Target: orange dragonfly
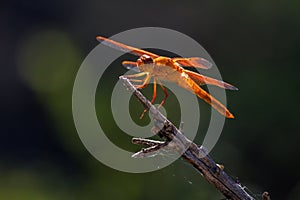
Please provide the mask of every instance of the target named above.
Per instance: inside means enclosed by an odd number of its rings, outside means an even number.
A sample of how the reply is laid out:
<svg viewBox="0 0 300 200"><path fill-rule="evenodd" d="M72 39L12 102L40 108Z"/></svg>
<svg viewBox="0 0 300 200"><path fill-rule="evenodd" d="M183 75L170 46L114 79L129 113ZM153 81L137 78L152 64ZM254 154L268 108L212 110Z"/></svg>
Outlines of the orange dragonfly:
<svg viewBox="0 0 300 200"><path fill-rule="evenodd" d="M183 88L195 94L213 107L220 113L228 118L234 118L234 115L221 103L199 86L207 84L218 86L218 87L231 90L239 90L232 85L216 79L211 78L189 70L182 68L185 67L191 67L204 69L208 69L212 67L212 64L204 58L197 57L185 58L171 58L157 55L153 53L140 49L125 45L101 36L97 36L96 39L103 44L112 48L135 55L140 56L136 62L130 61L123 61L122 65L128 69L132 69L140 73L126 76L130 81L141 84L135 85L136 88L141 89L146 87L152 78L154 79L153 84L154 89L151 104L156 100L156 85L158 82L165 95L165 97L159 106L160 107L163 105L168 97L167 91L161 82L164 81L174 82ZM141 118L142 118L147 109L142 113ZM137 79L144 76L144 80Z"/></svg>

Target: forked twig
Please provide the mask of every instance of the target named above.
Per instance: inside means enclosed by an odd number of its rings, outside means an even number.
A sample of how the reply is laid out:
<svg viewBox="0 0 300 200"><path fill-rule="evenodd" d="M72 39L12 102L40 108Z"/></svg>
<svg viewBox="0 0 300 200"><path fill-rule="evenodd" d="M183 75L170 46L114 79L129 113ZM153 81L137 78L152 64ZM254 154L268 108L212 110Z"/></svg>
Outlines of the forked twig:
<svg viewBox="0 0 300 200"><path fill-rule="evenodd" d="M181 154L181 156L196 168L206 180L219 190L227 199L238 200L255 200L255 198L247 192L243 186L237 181L233 179L223 170L223 166L216 164L203 146L199 147L194 143L188 139L182 134L182 130L178 130L172 123L153 106L150 101L145 98L140 91L135 88L127 78L121 76L120 78L127 90L129 90L142 104L145 108L149 110L150 115L153 117L154 127L152 131L162 138L163 138L167 141L158 141L140 138L133 138L132 142L135 144L147 145L149 147L134 154L133 157L144 157L163 148L177 152ZM270 200L269 194L265 192L262 198Z"/></svg>

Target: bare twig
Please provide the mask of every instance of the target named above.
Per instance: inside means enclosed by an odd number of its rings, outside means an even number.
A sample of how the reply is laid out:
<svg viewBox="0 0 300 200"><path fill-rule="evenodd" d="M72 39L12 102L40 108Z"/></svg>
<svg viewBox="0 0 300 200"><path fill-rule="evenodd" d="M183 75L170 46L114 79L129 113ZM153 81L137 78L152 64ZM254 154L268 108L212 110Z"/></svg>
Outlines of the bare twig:
<svg viewBox="0 0 300 200"><path fill-rule="evenodd" d="M150 154L163 148L171 149L171 150L179 152L183 158L193 165L193 167L197 169L207 181L216 187L227 199L238 200L255 200L255 198L248 193L242 185L238 182L234 180L228 175L223 171L223 166L216 164L213 160L209 155L207 151L203 146L199 147L194 143L185 137L182 133L182 123L179 131L164 115L163 115L144 97L140 91L135 88L127 78L121 76L120 78L123 82L124 86L133 93L133 94L142 104L146 109L148 109L153 118L154 123L154 127L152 131L156 133L161 137L166 139L166 141L158 141L139 138L133 138L132 142L135 144L141 144L149 147L134 154L133 157L144 157ZM266 199L265 195L263 199Z"/></svg>

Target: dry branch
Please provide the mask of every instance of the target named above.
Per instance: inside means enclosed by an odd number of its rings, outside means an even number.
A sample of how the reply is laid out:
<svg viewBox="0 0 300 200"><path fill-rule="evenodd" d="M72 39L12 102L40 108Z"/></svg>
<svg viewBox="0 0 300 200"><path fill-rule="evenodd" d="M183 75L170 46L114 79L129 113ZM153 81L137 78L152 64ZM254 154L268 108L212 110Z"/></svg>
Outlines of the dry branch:
<svg viewBox="0 0 300 200"><path fill-rule="evenodd" d="M144 145L149 146L149 148L143 149L132 156L135 157L143 157L152 152L152 153L159 150L163 148L167 148L176 151L195 168L201 173L203 177L223 194L227 199L238 200L255 200L255 198L249 194L241 184L237 181L233 179L226 173L224 171L222 166L215 163L213 159L209 155L207 151L203 146L199 147L194 143L188 139L182 134L181 130L179 130L163 115L144 97L140 91L135 88L127 78L121 76L120 78L127 90L131 91L136 98L140 101L145 108L149 110L150 114L153 118L154 124L154 132L157 132L158 135L166 140L165 142L146 139L140 138L133 138L132 142L135 144L140 144Z"/></svg>

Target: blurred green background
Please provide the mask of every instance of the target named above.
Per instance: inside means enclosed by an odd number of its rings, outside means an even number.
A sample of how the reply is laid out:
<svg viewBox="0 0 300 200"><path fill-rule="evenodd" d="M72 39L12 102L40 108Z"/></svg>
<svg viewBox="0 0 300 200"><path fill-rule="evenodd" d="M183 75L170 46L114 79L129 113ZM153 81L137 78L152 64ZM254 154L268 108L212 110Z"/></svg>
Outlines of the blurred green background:
<svg viewBox="0 0 300 200"><path fill-rule="evenodd" d="M102 164L91 156L80 141L73 123L71 107L72 86L77 71L84 58L98 43L95 39L96 35L110 36L128 29L147 26L155 26L173 29L188 35L200 43L210 54L216 63L224 79L238 87L240 91L227 93L229 109L237 116L235 120L227 120L222 135L212 153L215 160L225 165L225 169L232 177L236 177L258 197L265 190L270 191L272 199L300 199L299 144L299 80L298 75L300 71L300 1L219 1L215 0L207 1L118 1L114 0L106 1L19 1L14 0L0 2L1 88L4 92L1 96L0 183L0 199L123 199L137 200L160 199L221 199L222 195L210 185L188 164L180 159L170 166L159 171L143 174L130 174L114 170ZM130 137L119 131L112 119L109 100L113 86L121 74L127 72L116 61L109 69L101 83L97 96L97 111L102 124L109 130L109 137L118 145L137 150L130 142ZM147 124L147 118L140 122L137 118L143 108L132 99L134 104L130 106L133 118L138 123ZM200 145L204 127L201 127L195 142ZM200 101L201 110L210 109L207 105ZM172 113L170 118L178 123L178 116ZM151 97L151 87L144 92ZM171 99L167 110L171 108Z"/></svg>

